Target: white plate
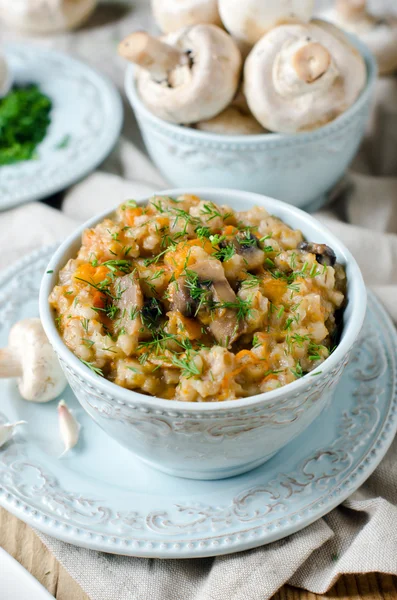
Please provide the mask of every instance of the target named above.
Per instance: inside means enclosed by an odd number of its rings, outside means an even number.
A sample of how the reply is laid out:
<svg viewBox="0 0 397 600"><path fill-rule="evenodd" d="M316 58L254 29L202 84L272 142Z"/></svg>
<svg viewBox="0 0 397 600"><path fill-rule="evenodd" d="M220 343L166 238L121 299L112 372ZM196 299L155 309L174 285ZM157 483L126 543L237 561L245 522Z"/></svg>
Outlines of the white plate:
<svg viewBox="0 0 397 600"><path fill-rule="evenodd" d="M59 461L61 446L58 431L56 403L35 404L21 400L14 380L0 380L0 420L5 421L27 420L27 424L18 428L12 441L0 449L0 504L34 527L58 539L91 549L125 555L166 558L185 558L220 555L256 547L283 538L305 527L331 510L357 489L374 470L391 444L397 428L396 364L397 354L397 336L391 321L378 301L369 293L368 313L362 332L336 390L332 403L305 432L284 448L272 459L249 473L218 481L197 481L175 478L150 468L104 433L82 409L69 388L62 394L82 425L82 434L77 447ZM41 277L55 248L41 250L25 258L0 275L0 347L6 343L10 326L19 319L38 315L38 291ZM144 414L136 426L136 435L145 424ZM216 435L208 440L216 452Z"/></svg>
<svg viewBox="0 0 397 600"><path fill-rule="evenodd" d="M4 549L0 548L0 596L1 600L54 600L54 597L48 593L42 585L27 571L22 566L22 565L9 555Z"/></svg>
<svg viewBox="0 0 397 600"><path fill-rule="evenodd" d="M118 139L121 129L123 114L121 99L114 85L106 78L83 63L63 54L36 46L18 45L5 45L5 55L11 69L16 84L37 83L42 91L49 96L52 101L51 123L44 140L38 147L38 159L0 167L0 211L24 202L42 199L62 190L79 180L100 164L110 152ZM69 135L69 141L64 149L56 147Z"/></svg>

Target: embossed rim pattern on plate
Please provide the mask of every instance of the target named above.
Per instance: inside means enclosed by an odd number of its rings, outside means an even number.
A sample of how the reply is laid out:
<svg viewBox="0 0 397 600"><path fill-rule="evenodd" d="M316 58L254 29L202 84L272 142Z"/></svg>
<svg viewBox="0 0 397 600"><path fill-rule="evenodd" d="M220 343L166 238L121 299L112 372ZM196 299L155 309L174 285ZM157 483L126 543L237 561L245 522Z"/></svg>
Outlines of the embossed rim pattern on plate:
<svg viewBox="0 0 397 600"><path fill-rule="evenodd" d="M49 175L38 172L50 162L45 157L41 160L17 163L0 167L0 174L2 169L7 169L7 175L12 174L15 183L10 185L8 191L5 187L1 189L0 210L4 210L25 202L39 200L63 190L80 180L104 161L115 145L119 137L123 120L123 110L121 98L115 86L107 77L88 65L70 56L60 52L35 46L29 46L25 44L7 43L4 48L6 57L15 55L22 59L24 55L42 64L45 70L46 62L57 61L59 65L77 72L81 81L85 80L91 85L95 85L96 93L100 95L107 107L103 114L103 129L98 143L92 145L89 152L77 155L74 160L68 160L66 156L61 169L57 168L55 173ZM23 178L23 172L27 164L31 170L33 163L36 168L37 174L33 170L29 175L29 184L24 187Z"/></svg>
<svg viewBox="0 0 397 600"><path fill-rule="evenodd" d="M393 325L379 302L370 293L370 305L386 341L389 350L385 354L385 361L392 375L393 395L389 390L388 410L382 414L378 434L350 472L329 493L325 492L321 498L309 503L299 510L280 517L273 524L242 528L237 532L207 535L201 539L166 539L155 541L135 537L116 536L98 532L85 526L75 526L72 521L65 518L56 518L50 511L40 510L32 506L5 487L0 487L0 504L22 519L43 532L64 541L96 550L136 556L170 558L184 558L216 555L253 548L282 538L307 526L331 510L357 489L364 482L377 466L393 440L397 425L396 365L397 345L397 337ZM53 252L53 247L39 250L17 263L0 275L0 288L19 271L44 259ZM54 484L54 480L49 477L49 484L55 495L60 488ZM33 465L36 469L40 469L40 465ZM106 512L106 507L98 507ZM215 507L216 510L228 507Z"/></svg>

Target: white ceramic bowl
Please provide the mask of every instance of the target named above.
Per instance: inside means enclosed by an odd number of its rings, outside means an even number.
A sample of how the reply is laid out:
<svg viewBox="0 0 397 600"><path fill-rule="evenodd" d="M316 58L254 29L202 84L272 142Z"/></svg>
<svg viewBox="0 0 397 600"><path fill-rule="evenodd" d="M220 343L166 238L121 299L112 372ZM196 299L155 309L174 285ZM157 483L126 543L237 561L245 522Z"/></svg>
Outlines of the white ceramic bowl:
<svg viewBox="0 0 397 600"><path fill-rule="evenodd" d="M339 345L314 376L309 374L286 386L270 392L243 399L211 403L192 403L167 400L147 396L122 388L93 373L66 347L56 328L48 297L58 278L58 274L69 258L74 257L81 244L81 233L87 227L92 227L111 213L104 213L85 223L61 245L52 258L43 277L40 293L40 313L45 331L59 358L69 383L82 406L107 433L152 466L171 474L189 478L206 479L223 478L245 472L263 463L304 430L331 401L333 392L362 326L366 309L366 291L358 265L350 253L335 236L309 215L298 209L282 202L252 193L228 190L198 188L194 189L173 189L158 193L173 196L188 192L220 204L227 204L240 211L254 205L262 206L294 228L300 229L308 240L327 244L333 248L339 262L345 266L348 280L347 305L344 312L343 329Z"/></svg>
<svg viewBox="0 0 397 600"><path fill-rule="evenodd" d="M137 93L134 76L134 68L131 64L126 71L125 90L136 117L149 154L156 165L170 183L177 187L202 186L239 189L265 194L311 211L316 210L326 202L326 194L342 177L356 153L365 131L377 72L375 59L366 46L353 36L352 41L365 59L368 76L366 86L354 104L344 113L328 124L313 131L295 134L270 134L228 136L210 133L166 122L156 117L147 109Z"/></svg>

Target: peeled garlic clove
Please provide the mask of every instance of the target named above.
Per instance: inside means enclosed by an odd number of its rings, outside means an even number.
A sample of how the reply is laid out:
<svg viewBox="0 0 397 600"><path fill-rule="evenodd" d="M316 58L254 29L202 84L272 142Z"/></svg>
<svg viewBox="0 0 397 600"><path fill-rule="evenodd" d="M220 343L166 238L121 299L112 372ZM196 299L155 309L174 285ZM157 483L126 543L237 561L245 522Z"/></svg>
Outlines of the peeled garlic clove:
<svg viewBox="0 0 397 600"><path fill-rule="evenodd" d="M13 434L15 427L22 424L24 424L27 422L22 420L23 421L19 421L12 423L7 423L0 425L0 448L7 442L10 440Z"/></svg>
<svg viewBox="0 0 397 600"><path fill-rule="evenodd" d="M63 452L59 458L63 456L78 443L79 435L81 426L80 425L70 411L64 400L61 400L58 405L58 414L60 435L65 447Z"/></svg>

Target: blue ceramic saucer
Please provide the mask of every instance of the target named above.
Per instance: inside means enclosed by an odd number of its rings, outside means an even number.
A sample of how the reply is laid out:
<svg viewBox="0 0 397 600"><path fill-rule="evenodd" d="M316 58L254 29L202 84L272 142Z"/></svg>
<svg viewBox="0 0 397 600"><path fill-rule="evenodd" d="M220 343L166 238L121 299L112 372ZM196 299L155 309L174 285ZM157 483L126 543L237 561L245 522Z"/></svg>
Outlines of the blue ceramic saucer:
<svg viewBox="0 0 397 600"><path fill-rule="evenodd" d="M100 164L107 156L115 145L120 133L123 115L121 99L114 85L105 77L83 63L66 55L34 45L11 44L5 46L4 51L15 84L37 83L42 91L49 96L52 101L51 122L45 138L37 149L38 159L0 167L0 210L6 209L24 202L40 200L64 189L81 179Z"/></svg>
<svg viewBox="0 0 397 600"><path fill-rule="evenodd" d="M54 537L76 545L111 553L160 558L184 558L221 555L260 546L285 537L307 526L339 504L359 487L377 466L393 440L397 427L396 369L397 337L390 319L373 295L369 293L369 307L364 327L330 405L306 431L261 467L238 477L215 481L195 481L175 478L151 469L105 434L80 407L71 390L67 389L63 396L83 426L79 445L65 457L58 460L61 448L58 432L56 401L42 405L25 402L20 398L14 380L0 381L1 421L27 420L27 424L18 429L12 441L0 450L0 504L33 527ZM9 328L18 319L38 315L38 292L42 273L54 251L53 246L30 255L0 276L0 345L6 345Z"/></svg>

